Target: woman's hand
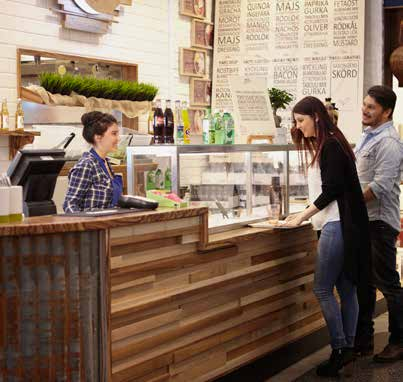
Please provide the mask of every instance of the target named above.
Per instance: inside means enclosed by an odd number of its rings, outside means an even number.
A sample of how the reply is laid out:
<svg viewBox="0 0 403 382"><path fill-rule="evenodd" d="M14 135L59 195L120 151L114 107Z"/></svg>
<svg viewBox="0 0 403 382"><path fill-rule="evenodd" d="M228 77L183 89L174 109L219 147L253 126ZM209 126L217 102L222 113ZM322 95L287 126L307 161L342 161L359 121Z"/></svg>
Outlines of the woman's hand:
<svg viewBox="0 0 403 382"><path fill-rule="evenodd" d="M299 213L297 214L290 215L285 219L285 223L282 225L288 227L293 227L301 225L301 224L304 220L304 215L303 213Z"/></svg>

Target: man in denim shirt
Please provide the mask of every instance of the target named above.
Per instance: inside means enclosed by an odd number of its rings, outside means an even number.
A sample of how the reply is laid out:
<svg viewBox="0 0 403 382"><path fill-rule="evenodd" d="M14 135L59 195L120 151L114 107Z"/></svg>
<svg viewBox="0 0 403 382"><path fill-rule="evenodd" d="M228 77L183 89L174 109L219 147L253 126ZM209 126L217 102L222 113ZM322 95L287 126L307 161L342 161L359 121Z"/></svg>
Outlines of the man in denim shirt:
<svg viewBox="0 0 403 382"><path fill-rule="evenodd" d="M393 125L392 116L396 101L396 96L392 89L384 86L375 86L370 88L363 102L362 113L363 125L367 126L364 131L362 139L357 145L355 151L357 162L357 169L368 211L370 223L372 271L372 279L373 285L358 287L359 315L355 346L357 354L365 355L373 353L373 316L376 299L376 287L382 292L387 302L389 318L389 327L390 335L388 344L382 352L374 356L375 362L387 362L403 359L403 290L400 284L399 275L396 270L396 240L400 230L400 171L403 155L403 147L398 134Z"/></svg>

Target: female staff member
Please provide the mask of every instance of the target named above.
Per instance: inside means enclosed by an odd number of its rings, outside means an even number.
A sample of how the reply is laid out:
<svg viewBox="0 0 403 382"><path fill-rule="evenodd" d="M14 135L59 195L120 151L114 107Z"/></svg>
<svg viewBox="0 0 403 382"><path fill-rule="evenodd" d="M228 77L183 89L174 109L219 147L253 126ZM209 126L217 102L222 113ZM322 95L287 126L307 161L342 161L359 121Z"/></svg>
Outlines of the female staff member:
<svg viewBox="0 0 403 382"><path fill-rule="evenodd" d="M83 126L83 136L86 141L92 145L90 151L84 153L79 161L71 170L69 174L69 184L63 208L66 213L108 208L116 205L123 189L121 177L114 174L106 157L108 153L116 150L119 140L119 132L116 119L112 115L96 111L84 114L81 119Z"/></svg>
<svg viewBox="0 0 403 382"><path fill-rule="evenodd" d="M358 315L358 305L355 285L365 282L369 274L370 245L368 216L356 170L354 154L342 132L332 122L323 103L315 97L306 97L295 105L293 112L294 126L292 131L293 139L308 169L308 177L309 199L314 202L303 212L288 217L286 224L290 226L299 225L310 216L315 230L321 230L315 269L314 292L320 304L331 338L332 353L329 359L317 367L317 374L321 376L337 376L339 370L354 359L353 348ZM336 287L341 301L340 307L334 296L334 287Z"/></svg>

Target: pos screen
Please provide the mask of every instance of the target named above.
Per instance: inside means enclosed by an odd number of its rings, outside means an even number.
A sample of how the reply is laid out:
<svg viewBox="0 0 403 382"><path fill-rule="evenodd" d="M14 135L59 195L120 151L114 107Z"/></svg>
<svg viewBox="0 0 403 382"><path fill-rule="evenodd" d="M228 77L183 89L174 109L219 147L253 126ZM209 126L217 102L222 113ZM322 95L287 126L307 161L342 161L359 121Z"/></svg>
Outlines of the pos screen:
<svg viewBox="0 0 403 382"><path fill-rule="evenodd" d="M23 208L25 216L35 216L52 214L56 214L56 207L52 199L58 175L66 160L64 159L65 151L58 149L45 150L41 149L39 150L19 150L10 164L7 173L13 185L21 185L23 188Z"/></svg>

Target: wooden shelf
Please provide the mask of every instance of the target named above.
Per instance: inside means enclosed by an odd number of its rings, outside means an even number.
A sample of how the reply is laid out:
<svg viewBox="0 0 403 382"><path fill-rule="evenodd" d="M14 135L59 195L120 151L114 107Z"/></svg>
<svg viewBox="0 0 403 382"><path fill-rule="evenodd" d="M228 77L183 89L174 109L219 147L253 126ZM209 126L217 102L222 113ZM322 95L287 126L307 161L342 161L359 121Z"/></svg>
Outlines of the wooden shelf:
<svg viewBox="0 0 403 382"><path fill-rule="evenodd" d="M39 136L42 134L38 131L27 131L29 130L21 131L4 131L0 130L0 136L9 136L9 159L12 160L20 148L25 145L33 142L35 136Z"/></svg>
<svg viewBox="0 0 403 382"><path fill-rule="evenodd" d="M4 131L0 129L0 136L20 137L41 136L40 135L42 134L38 131L30 131L26 130L22 131Z"/></svg>

